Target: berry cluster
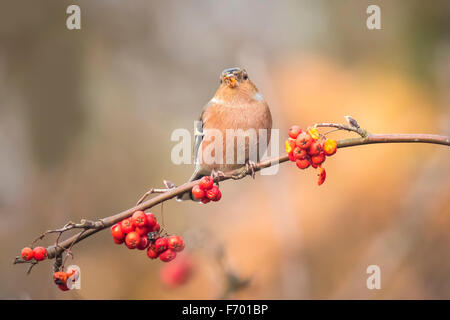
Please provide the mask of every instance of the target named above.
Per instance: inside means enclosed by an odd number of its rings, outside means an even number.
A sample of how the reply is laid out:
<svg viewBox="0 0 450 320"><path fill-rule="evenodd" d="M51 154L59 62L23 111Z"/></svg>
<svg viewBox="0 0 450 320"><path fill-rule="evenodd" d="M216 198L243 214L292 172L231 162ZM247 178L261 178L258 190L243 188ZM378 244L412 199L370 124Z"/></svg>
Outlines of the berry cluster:
<svg viewBox="0 0 450 320"><path fill-rule="evenodd" d="M32 259L39 261L45 260L47 257L47 252L46 248L40 246L33 249L29 248L31 247L26 247L22 249L21 254L22 259L26 261L30 261Z"/></svg>
<svg viewBox="0 0 450 320"><path fill-rule="evenodd" d="M195 185L192 189L192 194L195 199L200 200L205 204L211 201L219 201L222 196L221 192L218 187L219 186L214 185L214 182L211 176L205 176L200 180L199 184Z"/></svg>
<svg viewBox="0 0 450 320"><path fill-rule="evenodd" d="M337 150L337 142L332 139L326 139L318 133L317 128L310 128L304 133L299 126L295 125L289 129L289 137L285 143L285 150L289 157L290 161L295 162L298 168L305 169L311 166L314 168L319 170L318 177L319 175L318 186L324 183L326 176L326 172L322 165L322 164L326 159L326 157L335 154ZM319 141L321 140L326 140L323 142Z"/></svg>
<svg viewBox="0 0 450 320"><path fill-rule="evenodd" d="M70 290L70 288L68 285L68 280L72 280L75 281L77 280L79 275L76 271L76 270L73 269L68 272L60 271L54 273L53 276L54 283L58 286L59 290L66 291Z"/></svg>
<svg viewBox="0 0 450 320"><path fill-rule="evenodd" d="M154 214L141 211L136 211L131 217L125 219L111 227L111 233L116 244L120 244L124 243L130 249L147 250L147 256L152 259L160 258L161 261L168 262L174 259L177 253L183 250L185 245L183 239L179 236L174 235L168 236L162 236L160 231L161 229Z"/></svg>

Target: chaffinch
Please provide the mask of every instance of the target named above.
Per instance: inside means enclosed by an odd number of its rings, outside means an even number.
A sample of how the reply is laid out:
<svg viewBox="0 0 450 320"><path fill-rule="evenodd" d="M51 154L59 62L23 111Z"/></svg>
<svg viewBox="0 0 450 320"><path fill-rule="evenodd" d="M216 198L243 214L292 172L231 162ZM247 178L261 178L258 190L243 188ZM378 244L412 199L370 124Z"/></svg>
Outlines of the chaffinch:
<svg viewBox="0 0 450 320"><path fill-rule="evenodd" d="M246 171L246 166L255 164L250 160L259 160L259 155L264 153L270 140L270 133L272 126L272 119L269 107L262 97L244 69L236 68L230 68L223 71L220 76L220 85L213 98L206 104L200 117L200 121L196 122L194 137L194 172L189 181L197 180L203 176L220 172L224 172L240 168ZM245 144L237 144L237 138L227 139L227 130L232 129L237 136L245 135L247 130L251 129L256 134L256 138L245 138ZM220 134L223 148L211 148ZM178 200L193 199L192 195L184 195ZM260 134L267 134L266 139L260 140ZM227 148L235 148L227 152ZM267 130L259 132L260 128ZM220 145L220 139L215 146ZM236 156L240 153L241 157Z"/></svg>

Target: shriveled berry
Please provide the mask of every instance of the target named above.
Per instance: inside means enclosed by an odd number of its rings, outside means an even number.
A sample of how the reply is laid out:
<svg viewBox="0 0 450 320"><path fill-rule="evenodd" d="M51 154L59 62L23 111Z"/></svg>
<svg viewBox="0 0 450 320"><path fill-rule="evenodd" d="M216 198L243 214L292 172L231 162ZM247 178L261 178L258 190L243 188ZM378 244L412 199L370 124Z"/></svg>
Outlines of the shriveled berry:
<svg viewBox="0 0 450 320"><path fill-rule="evenodd" d="M122 239L119 239L113 238L114 243L119 244L125 243L123 242L126 240Z"/></svg>

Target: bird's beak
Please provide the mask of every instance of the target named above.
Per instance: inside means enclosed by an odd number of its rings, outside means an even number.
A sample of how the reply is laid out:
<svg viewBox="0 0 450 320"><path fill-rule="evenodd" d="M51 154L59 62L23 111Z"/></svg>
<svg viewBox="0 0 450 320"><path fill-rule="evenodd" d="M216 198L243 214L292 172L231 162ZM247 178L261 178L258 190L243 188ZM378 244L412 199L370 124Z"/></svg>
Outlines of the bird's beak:
<svg viewBox="0 0 450 320"><path fill-rule="evenodd" d="M236 79L235 75L231 74L229 74L225 76L225 81L227 85L231 88L234 88L238 86L239 84L238 80Z"/></svg>

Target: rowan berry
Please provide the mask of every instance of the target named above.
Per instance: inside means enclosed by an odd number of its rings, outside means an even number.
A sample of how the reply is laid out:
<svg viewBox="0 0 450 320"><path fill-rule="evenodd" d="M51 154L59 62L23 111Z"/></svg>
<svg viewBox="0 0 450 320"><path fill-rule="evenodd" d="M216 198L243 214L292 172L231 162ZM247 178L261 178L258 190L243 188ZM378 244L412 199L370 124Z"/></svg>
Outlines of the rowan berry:
<svg viewBox="0 0 450 320"><path fill-rule="evenodd" d="M122 227L120 223L117 223L111 227L111 233L113 237L114 238L119 240L123 240L125 238L126 234L123 232Z"/></svg>
<svg viewBox="0 0 450 320"><path fill-rule="evenodd" d="M210 200L214 200L217 196L219 192L219 188L217 186L213 186L212 188L206 191L206 197Z"/></svg>
<svg viewBox="0 0 450 320"><path fill-rule="evenodd" d="M117 244L120 244L124 243L124 239L117 239L113 237L113 241Z"/></svg>
<svg viewBox="0 0 450 320"><path fill-rule="evenodd" d="M323 147L321 143L317 141L314 141L310 146L308 149L308 153L310 156L314 156L318 155L323 151Z"/></svg>
<svg viewBox="0 0 450 320"><path fill-rule="evenodd" d="M142 236L144 237L141 237L139 242L137 246L137 249L140 250L145 250L149 245L149 241L147 237L146 236Z"/></svg>
<svg viewBox="0 0 450 320"><path fill-rule="evenodd" d="M326 158L324 153L320 153L319 155L313 156L311 158L311 163L315 165L319 165L323 163L324 162Z"/></svg>
<svg viewBox="0 0 450 320"><path fill-rule="evenodd" d="M158 258L159 254L156 250L155 245L153 244L149 246L147 250L147 255L150 259L154 259Z"/></svg>
<svg viewBox="0 0 450 320"><path fill-rule="evenodd" d="M140 239L141 238L137 232L133 231L129 233L128 233L125 238L125 242L126 246L130 249L134 249L138 246Z"/></svg>
<svg viewBox="0 0 450 320"><path fill-rule="evenodd" d="M293 139L296 139L298 135L302 133L302 129L297 125L292 126L289 130L289 137Z"/></svg>
<svg viewBox="0 0 450 320"><path fill-rule="evenodd" d="M134 212L131 218L132 224L136 227L142 227L146 225L147 223L147 217L144 211L139 211L141 210Z"/></svg>
<svg viewBox="0 0 450 320"><path fill-rule="evenodd" d="M336 153L337 149L337 143L335 140L331 139L327 139L324 144L323 148L326 155L329 156L330 156Z"/></svg>
<svg viewBox="0 0 450 320"><path fill-rule="evenodd" d="M325 182L326 176L326 172L324 168L323 167L319 167L319 171L318 176L319 176L318 183L319 186L323 184Z"/></svg>
<svg viewBox="0 0 450 320"><path fill-rule="evenodd" d="M24 247L21 252L21 256L23 260L28 261L32 259L33 257L33 250L31 248L27 247Z"/></svg>
<svg viewBox="0 0 450 320"><path fill-rule="evenodd" d="M36 261L41 261L47 258L47 252L46 248L39 246L41 247L35 247L33 250L33 256Z"/></svg>
<svg viewBox="0 0 450 320"><path fill-rule="evenodd" d="M296 141L296 145L301 148L304 149L308 149L311 144L313 139L312 139L310 135L306 133L302 133L297 137Z"/></svg>
<svg viewBox="0 0 450 320"><path fill-rule="evenodd" d="M147 225L150 229L154 228L154 227L157 223L157 221L156 216L152 213L146 213L147 221Z"/></svg>
<svg viewBox="0 0 450 320"><path fill-rule="evenodd" d="M212 177L208 176L203 176L205 177L202 177L198 185L199 185L200 188L204 190L208 190L213 187L213 185L214 181L213 181Z"/></svg>
<svg viewBox="0 0 450 320"><path fill-rule="evenodd" d="M205 196L205 192L199 185L195 185L192 189L192 194L194 198L200 200L204 198Z"/></svg>
<svg viewBox="0 0 450 320"><path fill-rule="evenodd" d="M163 237L156 239L155 243L155 250L159 253L160 253L168 249L168 242L167 238Z"/></svg>
<svg viewBox="0 0 450 320"><path fill-rule="evenodd" d="M218 192L216 196L212 201L216 202L220 200L222 196L222 194L220 190L218 190Z"/></svg>
<svg viewBox="0 0 450 320"><path fill-rule="evenodd" d="M144 236L148 234L150 232L150 228L146 225L142 227L137 227L135 228L135 232L140 236Z"/></svg>
<svg viewBox="0 0 450 320"><path fill-rule="evenodd" d="M175 259L176 255L176 253L175 251L171 249L168 249L161 253L160 253L159 257L161 261L165 262L169 262L174 259Z"/></svg>
<svg viewBox="0 0 450 320"><path fill-rule="evenodd" d="M177 252L179 252L183 250L185 246L183 239L180 236L174 235L170 236L169 236L167 240L168 240L168 248L173 250Z"/></svg>
<svg viewBox="0 0 450 320"><path fill-rule="evenodd" d="M310 162L309 158L303 158L305 159L300 159L296 160L296 164L299 169L305 169L309 167L310 166Z"/></svg>
<svg viewBox="0 0 450 320"><path fill-rule="evenodd" d="M121 221L121 223L122 231L125 233L129 233L133 231L134 229L133 222L132 224L131 218L127 218Z"/></svg>
<svg viewBox="0 0 450 320"><path fill-rule="evenodd" d="M299 147L295 147L293 151L293 153L295 160L304 159L308 154L306 150Z"/></svg>

